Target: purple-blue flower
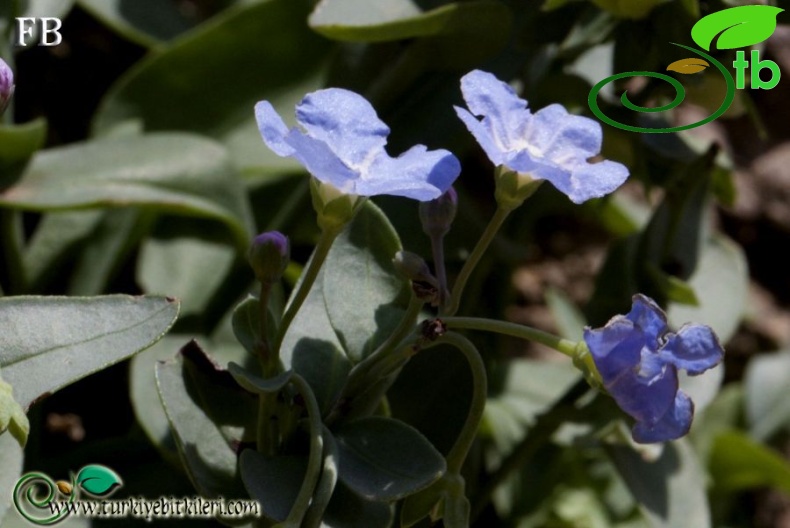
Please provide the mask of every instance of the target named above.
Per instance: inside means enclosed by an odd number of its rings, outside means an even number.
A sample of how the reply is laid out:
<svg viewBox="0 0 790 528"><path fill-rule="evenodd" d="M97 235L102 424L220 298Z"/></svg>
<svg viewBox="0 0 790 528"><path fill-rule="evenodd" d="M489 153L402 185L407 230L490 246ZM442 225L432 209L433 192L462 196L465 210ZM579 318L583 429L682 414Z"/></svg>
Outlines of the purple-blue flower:
<svg viewBox="0 0 790 528"><path fill-rule="evenodd" d="M474 70L461 78L461 90L470 111L455 106L456 112L494 164L516 172L529 174L533 179L546 179L577 204L610 193L627 179L630 171L623 165L609 160L589 164L588 159L601 153L602 133L600 125L592 119L570 114L560 104L552 104L533 114L529 111L526 101L518 97L513 89L490 73ZM483 116L479 121L475 116Z"/></svg>
<svg viewBox="0 0 790 528"><path fill-rule="evenodd" d="M691 375L697 375L715 366L722 360L724 352L714 333L708 326L687 324L676 333L669 332L665 314L650 298L640 294L633 297L632 309L626 316L616 315L602 329L585 328L584 339L600 374L605 388L623 410L637 420L632 431L634 440L641 443L661 442L678 438L686 434L690 428L694 409L692 400L678 386L678 369L684 369Z"/></svg>
<svg viewBox="0 0 790 528"><path fill-rule="evenodd" d="M424 145L416 145L396 158L389 157L385 149L389 129L378 117L370 103L361 96L345 89L331 88L307 94L296 107L296 117L303 130L297 127L289 129L268 101L261 101L255 105L256 118L264 142L279 156L296 158L316 179L328 183L345 193L366 196L385 194L403 196L423 201L437 198L448 189L460 173L460 164L456 157L446 150L428 151Z"/></svg>

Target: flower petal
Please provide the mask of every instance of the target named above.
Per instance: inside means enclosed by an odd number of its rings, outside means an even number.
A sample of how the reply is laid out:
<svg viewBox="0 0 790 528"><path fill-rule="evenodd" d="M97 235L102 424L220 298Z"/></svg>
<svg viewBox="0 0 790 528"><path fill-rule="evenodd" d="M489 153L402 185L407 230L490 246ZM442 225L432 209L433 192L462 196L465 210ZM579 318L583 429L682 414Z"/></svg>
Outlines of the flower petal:
<svg viewBox="0 0 790 528"><path fill-rule="evenodd" d="M374 156L384 149L390 129L380 120L371 104L363 97L348 90L337 88L329 88L308 94L296 107L297 120L305 129L310 137L325 142L348 167L358 168L370 162Z"/></svg>
<svg viewBox="0 0 790 528"><path fill-rule="evenodd" d="M632 310L625 316L637 326L641 328L646 335L648 340L653 344L651 348L654 352L658 352L658 345L659 339L667 330L667 325L666 316L662 309L650 298L641 294L637 294L632 297Z"/></svg>
<svg viewBox="0 0 790 528"><path fill-rule="evenodd" d="M612 385L605 387L621 409L639 421L651 426L660 420L669 411L678 389L678 380L676 368L668 364L663 376L649 380L632 371L625 371Z"/></svg>
<svg viewBox="0 0 790 528"><path fill-rule="evenodd" d="M694 412L694 405L690 398L682 391L678 391L672 406L660 420L652 425L640 421L636 423L632 430L632 435L634 440L639 443L651 443L662 442L676 439L687 434L690 428Z"/></svg>
<svg viewBox="0 0 790 528"><path fill-rule="evenodd" d="M535 113L527 131L527 141L547 158L559 164L567 164L573 160L585 160L600 153L602 141L602 132L600 124L589 118L568 113L562 105L552 104Z"/></svg>
<svg viewBox="0 0 790 528"><path fill-rule="evenodd" d="M369 169L370 177L364 177L356 182L356 193L362 195L370 195L387 194L407 197L422 201L428 201L439 197L451 186L460 173L461 167L457 158L446 150L428 151L424 145L417 145L396 158L392 158L384 152L375 159Z"/></svg>
<svg viewBox="0 0 790 528"><path fill-rule="evenodd" d="M353 189L354 181L358 178L358 174L346 166L333 150L325 143L305 135L296 129L292 129L284 140L293 150L292 156L305 166L308 172L322 182L331 184L342 192L355 194Z"/></svg>
<svg viewBox="0 0 790 528"><path fill-rule="evenodd" d="M644 339L642 333L635 331L634 323L621 316L616 316L603 327L598 329L584 328L584 339L605 385L612 383L626 371L632 371L638 364L640 360L640 351L644 345Z"/></svg>
<svg viewBox="0 0 790 528"><path fill-rule="evenodd" d="M690 375L698 375L720 363L723 358L724 351L710 327L703 325L684 325L677 334L671 334L668 338L666 345L658 352L664 361L674 364L677 368L687 370Z"/></svg>
<svg viewBox="0 0 790 528"><path fill-rule="evenodd" d="M461 91L471 113L478 116L484 116L482 123L490 132L498 148L504 151L515 149L518 142L523 140L531 115L527 107L527 102L519 97L512 87L496 78L493 74L479 70L474 70L461 78Z"/></svg>
<svg viewBox="0 0 790 528"><path fill-rule="evenodd" d="M464 123L469 131L475 138L494 165L501 165L506 164L506 153L497 143L490 128L485 126L476 118L466 110L458 107L454 107L457 115Z"/></svg>
<svg viewBox="0 0 790 528"><path fill-rule="evenodd" d="M607 160L596 163L584 163L573 168L571 178L571 189L566 193L573 202L579 204L593 198L602 197L612 192L625 182L629 175L629 171L623 164Z"/></svg>
<svg viewBox="0 0 790 528"><path fill-rule="evenodd" d="M289 131L283 120L273 107L268 101L260 101L255 106L254 111L259 130L264 141L268 147L278 155L283 157L292 156L295 152L293 148L285 142L285 138Z"/></svg>

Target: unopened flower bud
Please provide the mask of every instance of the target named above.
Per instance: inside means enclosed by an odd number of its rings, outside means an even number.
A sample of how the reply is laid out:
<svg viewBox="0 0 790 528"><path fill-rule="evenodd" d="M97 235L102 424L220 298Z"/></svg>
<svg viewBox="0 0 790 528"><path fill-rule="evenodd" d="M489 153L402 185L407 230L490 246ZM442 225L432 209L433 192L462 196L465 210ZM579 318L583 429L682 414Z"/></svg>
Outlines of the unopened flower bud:
<svg viewBox="0 0 790 528"><path fill-rule="evenodd" d="M290 256L290 244L288 238L278 231L269 231L261 234L254 238L248 254L248 260L258 280L265 284L272 284L281 278L289 262Z"/></svg>
<svg viewBox="0 0 790 528"><path fill-rule="evenodd" d="M451 187L439 197L433 200L420 203L419 210L420 218L424 232L431 237L442 237L448 232L456 215L458 201L457 194L453 187Z"/></svg>
<svg viewBox="0 0 790 528"><path fill-rule="evenodd" d="M313 206L317 214L318 224L322 231L332 231L339 232L354 216L358 207L362 202L359 196L351 194L344 193L329 183L323 183L315 178L311 178L311 193Z"/></svg>
<svg viewBox="0 0 790 528"><path fill-rule="evenodd" d="M14 76L12 71L5 61L0 58L0 114L2 114L6 108L13 94L15 86L14 83Z"/></svg>
<svg viewBox="0 0 790 528"><path fill-rule="evenodd" d="M398 273L412 282L412 288L417 297L436 306L440 299L440 290L438 281L432 273L424 260L418 255L414 253L406 251L398 251L393 261L394 267Z"/></svg>

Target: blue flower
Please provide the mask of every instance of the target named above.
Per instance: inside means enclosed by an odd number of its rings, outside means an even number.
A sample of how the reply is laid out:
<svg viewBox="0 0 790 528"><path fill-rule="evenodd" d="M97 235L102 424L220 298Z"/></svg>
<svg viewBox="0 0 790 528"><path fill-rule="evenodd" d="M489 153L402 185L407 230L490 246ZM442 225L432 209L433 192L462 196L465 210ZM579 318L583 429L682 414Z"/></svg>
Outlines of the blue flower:
<svg viewBox="0 0 790 528"><path fill-rule="evenodd" d="M613 191L627 179L630 171L623 165L609 160L590 164L587 159L600 154L602 139L601 127L595 120L570 114L559 104L550 105L533 114L528 110L526 101L518 97L513 89L490 73L474 70L461 78L461 89L469 110L455 107L456 112L494 164L516 172L528 174L533 178L547 180L576 203L603 196ZM484 116L479 121L475 116Z"/></svg>
<svg viewBox="0 0 790 528"><path fill-rule="evenodd" d="M268 101L261 101L255 105L256 119L264 141L277 155L295 158L316 178L337 188L343 193L366 196L385 194L403 196L423 201L437 198L448 189L460 173L460 164L456 157L446 150L428 151L424 145L416 145L396 158L390 157L384 149L390 129L379 119L370 103L361 96L345 89L329 88L308 94L296 107L296 117L304 132L297 127L289 129Z"/></svg>
<svg viewBox="0 0 790 528"><path fill-rule="evenodd" d="M722 360L724 352L712 330L705 325L685 325L676 333L668 332L665 313L649 298L641 294L634 296L630 314L614 316L604 327L597 329L585 328L584 337L606 389L624 411L637 420L632 432L634 440L641 443L661 442L678 438L686 434L690 428L693 415L693 403L687 395L678 388L678 369L684 369L691 375L697 375L715 366Z"/></svg>

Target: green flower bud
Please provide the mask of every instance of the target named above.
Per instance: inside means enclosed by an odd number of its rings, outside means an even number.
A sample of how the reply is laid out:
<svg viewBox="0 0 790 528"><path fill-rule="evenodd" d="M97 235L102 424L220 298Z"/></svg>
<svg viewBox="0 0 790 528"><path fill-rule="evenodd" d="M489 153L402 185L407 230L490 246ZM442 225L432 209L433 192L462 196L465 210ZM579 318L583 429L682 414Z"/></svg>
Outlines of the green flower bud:
<svg viewBox="0 0 790 528"><path fill-rule="evenodd" d="M510 210L512 210L520 206L527 198L533 194L544 180L542 179L533 179L528 173L520 173L509 170L501 166L495 171L495 197L499 205Z"/></svg>
<svg viewBox="0 0 790 528"><path fill-rule="evenodd" d="M254 238L248 254L248 260L258 280L265 284L271 284L278 281L282 276L289 262L290 256L290 244L288 238L278 231L269 231L261 234Z"/></svg>
<svg viewBox="0 0 790 528"><path fill-rule="evenodd" d="M321 182L315 178L311 178L311 193L313 206L317 214L317 222L322 231L326 232L339 231L353 218L358 208L363 202L358 195L344 193L330 184Z"/></svg>

